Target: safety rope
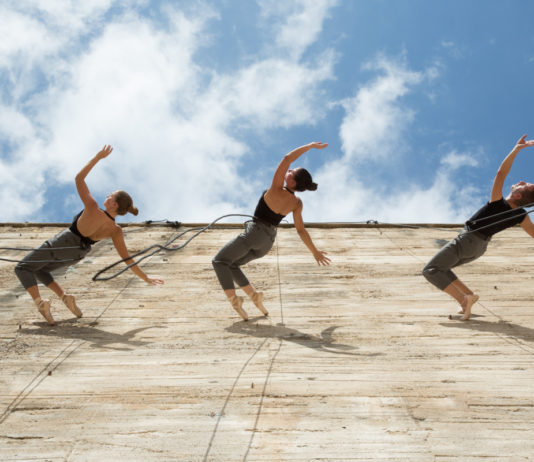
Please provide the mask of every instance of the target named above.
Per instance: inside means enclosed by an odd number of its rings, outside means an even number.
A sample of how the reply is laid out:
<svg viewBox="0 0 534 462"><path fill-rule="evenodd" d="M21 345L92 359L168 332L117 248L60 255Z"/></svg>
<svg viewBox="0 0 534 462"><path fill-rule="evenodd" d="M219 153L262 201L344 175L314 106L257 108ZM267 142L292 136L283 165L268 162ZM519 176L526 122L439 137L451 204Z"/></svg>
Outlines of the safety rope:
<svg viewBox="0 0 534 462"><path fill-rule="evenodd" d="M507 221L515 219L522 216L526 216L533 212L534 212L534 209L522 212L495 222L473 229L469 229L470 225L499 216L509 214L517 209L511 209L506 211L500 212L474 220L467 220L465 223L465 227L464 234L467 234L477 232ZM450 231L450 229L446 229L432 226L433 225L422 225L400 224L394 224L395 226L416 229L426 229L430 228L435 230L446 231ZM392 225L392 223L380 222L376 220L367 220L365 224L380 226L381 225ZM525 208L534 206L534 202L521 207Z"/></svg>
<svg viewBox="0 0 534 462"><path fill-rule="evenodd" d="M61 250L80 249L80 246L73 246L71 247L52 247L27 248L5 247L0 247L0 250L21 251L31 252L40 251L54 251ZM11 259L3 257L0 257L0 261L4 261L18 263L23 261L26 263L63 263L75 261L81 260L78 258L74 259L54 260L25 260Z"/></svg>
<svg viewBox="0 0 534 462"><path fill-rule="evenodd" d="M244 214L228 214L220 217L203 227L197 227L189 229L177 235L163 245L157 244L152 245L138 252L123 259L117 261L96 273L92 279L95 281L106 281L114 278L118 276L147 258L162 250L173 251L182 249L192 240L201 233L212 227L216 222L228 217L242 217L253 218L253 216ZM496 213L489 216L467 221L464 234L477 232L513 219L519 217L528 215L534 211L534 209L510 216L472 230L468 228L474 224L500 216L504 216L513 213L517 209L511 209L505 211ZM156 249L153 252L128 265L124 268L116 273L108 277L100 277L101 274L119 264L144 254L153 249ZM27 251L27 252L76 249L80 247L59 247L55 248L45 247L33 248L5 247L0 247L0 250L19 251ZM0 257L0 261L4 261L18 263L23 261L27 263L64 263L78 261L81 259L47 260L20 260ZM192 231L198 231L181 246L173 247L169 247L175 240ZM164 223L179 226L181 222L164 220L146 220L146 224ZM373 219L357 223L380 226L381 225L393 225L392 223L381 222ZM426 229L428 226L406 224L393 224L395 225L415 229ZM522 206L522 208L534 207L534 202ZM442 228L432 227L432 229L446 231Z"/></svg>
<svg viewBox="0 0 534 462"><path fill-rule="evenodd" d="M154 244L132 255L117 261L97 272L92 279L94 281L106 281L115 278L126 271L133 266L137 265L142 261L147 258L162 250L171 251L176 251L183 248L198 235L212 227L217 222L228 217L241 217L254 218L253 216L244 214L228 214L219 217L204 227L197 227L186 230L178 234L162 245L158 244ZM155 249L150 253L142 257L108 277L101 277L100 275L119 264L125 262L148 252L153 249ZM181 245L174 247L169 247L175 240L192 231L198 231L194 234Z"/></svg>

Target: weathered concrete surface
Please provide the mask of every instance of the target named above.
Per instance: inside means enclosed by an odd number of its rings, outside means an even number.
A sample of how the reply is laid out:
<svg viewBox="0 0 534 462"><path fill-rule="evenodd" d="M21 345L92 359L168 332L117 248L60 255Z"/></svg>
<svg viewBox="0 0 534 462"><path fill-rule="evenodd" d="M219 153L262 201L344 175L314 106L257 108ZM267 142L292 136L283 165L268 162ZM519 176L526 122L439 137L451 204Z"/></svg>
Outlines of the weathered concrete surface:
<svg viewBox="0 0 534 462"><path fill-rule="evenodd" d="M422 279L419 271L440 246L436 240L453 238L457 230L340 227L331 229L309 228L318 247L329 251L333 265L319 268L292 229L280 229L276 245L268 256L245 267L248 275L265 294L271 318L262 318L249 301L245 306L252 318L248 323L240 322L223 297L211 267L211 256L239 231L235 229L215 229L200 235L182 251L156 254L142 265L149 274L165 278L165 287L149 287L129 272L107 282L91 282L92 274L117 259L109 241L97 244L91 254L58 280L77 297L85 317L76 321L56 298L52 309L59 325L48 328L16 280L12 263L0 262L1 289L0 296L0 460L99 461L109 460L172 461L510 461L534 460L534 242L519 227L497 235L483 258L458 270L459 276L482 296L469 323L447 318L457 310L453 302ZM0 230L1 246L36 246L60 228L3 226ZM132 251L163 241L175 233L171 228L127 228L127 243Z"/></svg>

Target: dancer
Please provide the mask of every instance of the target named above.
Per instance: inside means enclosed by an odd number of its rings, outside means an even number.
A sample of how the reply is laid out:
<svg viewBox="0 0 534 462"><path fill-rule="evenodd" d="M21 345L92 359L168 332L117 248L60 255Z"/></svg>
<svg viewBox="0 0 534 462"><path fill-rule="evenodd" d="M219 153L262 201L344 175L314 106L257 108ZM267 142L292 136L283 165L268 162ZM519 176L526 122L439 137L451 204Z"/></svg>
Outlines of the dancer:
<svg viewBox="0 0 534 462"><path fill-rule="evenodd" d="M288 214L292 211L295 227L301 239L311 252L319 265L328 265L330 261L325 252L317 249L305 228L302 216L303 203L296 195L294 191L317 190L317 184L313 182L310 173L303 168L289 169L291 164L310 149L323 149L327 147L326 143L314 142L291 151L285 156L278 166L269 189L262 193L254 213L254 219L246 224L246 230L223 247L211 261L220 283L227 297L235 311L247 322L248 316L242 306L244 298L235 294L234 280L251 299L258 309L267 317L268 312L263 305L263 293L257 291L250 283L242 271L241 266L255 259L261 258L269 252L275 240L278 224Z"/></svg>
<svg viewBox="0 0 534 462"><path fill-rule="evenodd" d="M71 265L84 258L91 249L91 245L102 239L111 238L116 249L121 258L128 258L129 254L124 239L121 227L115 223L115 216L129 213L138 215L138 209L134 207L131 197L124 191L117 191L107 196L104 205L104 210L100 209L91 194L85 182L85 178L96 164L102 159L106 158L114 149L110 146L106 146L77 174L75 180L78 193L84 205L84 209L74 219L70 227L43 243L40 248L50 250L33 250L15 266L15 272L24 287L31 296L41 315L45 318L49 325L54 325L54 320L50 310L51 306L49 299L42 299L37 284L37 279L54 292L74 315L82 318L82 313L76 303L74 296L66 293L54 279L50 272L59 268ZM163 284L164 280L149 278L136 264L130 268L137 276L150 284ZM126 260L126 264L134 263L132 259Z"/></svg>
<svg viewBox="0 0 534 462"><path fill-rule="evenodd" d="M471 314L471 307L480 298L463 284L451 270L451 268L473 261L483 255L492 236L500 231L518 224L530 235L534 237L534 227L525 210L522 206L529 205L534 205L534 184L522 181L511 186L511 190L505 200L503 196L503 184L519 151L530 146L534 146L534 140L525 140L525 134L502 162L494 180L489 202L480 209L466 222L465 227L456 238L444 246L430 261L424 268L422 273L428 281L458 301L463 320L468 320Z"/></svg>

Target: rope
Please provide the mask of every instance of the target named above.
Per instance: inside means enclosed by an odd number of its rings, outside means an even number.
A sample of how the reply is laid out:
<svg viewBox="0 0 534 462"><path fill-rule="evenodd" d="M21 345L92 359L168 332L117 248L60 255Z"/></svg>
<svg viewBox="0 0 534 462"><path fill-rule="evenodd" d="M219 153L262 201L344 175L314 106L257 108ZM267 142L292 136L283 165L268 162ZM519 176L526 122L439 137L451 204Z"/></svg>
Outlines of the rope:
<svg viewBox="0 0 534 462"><path fill-rule="evenodd" d="M94 281L106 281L115 278L126 271L133 266L137 265L142 261L147 258L162 250L175 251L182 249L193 239L200 234L213 226L217 222L224 218L236 216L243 217L254 218L253 216L244 214L228 214L219 217L204 227L197 227L186 230L171 239L162 245L158 244L154 244L132 255L117 261L97 272L92 279ZM117 265L149 252L149 251L153 249L155 250L130 264L108 277L101 277L100 275ZM175 247L169 247L175 240L192 231L198 231L182 244Z"/></svg>
<svg viewBox="0 0 534 462"><path fill-rule="evenodd" d="M276 351L270 361L269 367L265 378L255 419L248 445L247 444L247 449L243 458L243 462L246 462L250 453L255 436L256 432L258 432L258 426L259 420L263 410L264 401L266 396L267 386L272 373L273 367L276 359L280 351L284 341L283 339L279 339L278 349Z"/></svg>
<svg viewBox="0 0 534 462"><path fill-rule="evenodd" d="M17 251L33 252L38 251L64 250L79 249L79 246L55 247L41 247L36 248L18 247L0 247L0 250ZM0 257L0 261L4 261L16 263L24 262L25 263L63 263L75 261L79 261L80 259L49 260L18 260ZM147 225L156 224L169 224L173 226L178 228L182 223L177 221L161 220L148 220L142 223ZM125 231L126 233L130 231Z"/></svg>
<svg viewBox="0 0 534 462"><path fill-rule="evenodd" d="M0 247L0 250L23 251L32 252L39 251L66 250L75 249L79 249L79 246L71 246L69 247L47 247L29 248L7 247ZM4 261L17 263L21 262L28 263L63 263L81 260L77 259L51 260L19 260L0 257L0 261Z"/></svg>
<svg viewBox="0 0 534 462"><path fill-rule="evenodd" d="M0 250L4 250L23 251L32 251L55 250L80 249L79 248L81 247L77 246L72 246L68 247L47 247L31 248L27 248L5 247L0 247Z"/></svg>
<svg viewBox="0 0 534 462"><path fill-rule="evenodd" d="M520 342L517 338L509 339L505 336L497 332L493 332L496 336L508 343L512 345L517 346L523 350L531 354L534 354L534 351L527 346ZM406 252L415 259L420 262L424 263L423 260L408 249L404 247L391 238L387 233L383 232L378 226L378 222L375 223L380 234L386 237L395 245L402 251ZM504 318L496 313L490 309L484 304L478 300L477 304L481 306L486 312L498 319L499 322L509 324ZM513 325L509 327L513 332Z"/></svg>
<svg viewBox="0 0 534 462"><path fill-rule="evenodd" d="M523 212L486 225L473 230L465 229L464 234L473 233L496 225L522 216L526 216L533 212L534 212L534 208L533 210ZM509 214L515 211L517 209L511 209L505 211L496 213L488 216L479 218L475 220L470 220L466 221L466 227L472 225L481 221L491 219L498 216ZM416 229L426 229L430 228L435 230L444 231L450 231L450 229L419 225L401 224L396 225L402 227ZM392 223L381 222L371 219L361 223L378 226L381 225L391 225ZM534 203L530 203L522 207L529 207L534 206Z"/></svg>
<svg viewBox="0 0 534 462"><path fill-rule="evenodd" d="M7 406L0 416L0 426L10 416L13 410L18 406L49 376L82 346L88 341L86 340L81 340L77 343L77 339L74 339L40 370L33 378L17 395ZM134 277L132 276L101 312L89 325L92 326L99 320L130 284Z"/></svg>
<svg viewBox="0 0 534 462"><path fill-rule="evenodd" d="M63 263L82 260L80 259L75 259L55 260L17 260L5 258L0 257L0 260L3 261L18 263L22 262L27 263Z"/></svg>
<svg viewBox="0 0 534 462"><path fill-rule="evenodd" d="M226 409L239 380L244 372L248 365L269 339L265 338L261 343L253 352L248 358L243 365L235 378L233 383L226 397L222 407L217 416L217 420L211 435L209 443L203 458L203 462L207 461L213 446L214 439L218 432L218 429L222 418L225 414Z"/></svg>
<svg viewBox="0 0 534 462"><path fill-rule="evenodd" d="M254 218L250 215L240 214L227 214L216 219L204 227L194 227L179 234L167 242L163 245L155 244L146 248L143 250L125 258L117 261L96 273L93 277L93 281L106 281L115 278L133 266L137 265L142 261L147 258L162 250L173 251L182 249L194 238L211 227L217 222L224 218L235 216ZM123 269L108 277L100 277L101 274L119 264L133 259L148 252L155 248L153 252L128 265ZM522 216L526 216L534 211L534 209L496 221L473 230L466 229L464 233L469 233L478 232L482 230L516 218ZM80 259L50 260L18 260L0 257L0 261L4 261L16 263L24 261L27 263L64 263L78 261ZM516 209L505 210L488 216L466 221L466 227L482 221L513 213ZM192 231L198 231L183 244L177 247L171 248L168 246L173 242L180 237ZM52 248L41 247L37 248L0 247L0 250L23 251L50 251ZM146 220L146 224L160 223L171 224L179 227L181 223L177 221L161 220ZM391 223L382 222L372 219L362 222L357 222L376 226L383 225L391 225ZM405 224L396 224L399 226L415 229L426 229L426 226ZM52 250L64 250L77 248L79 247L59 247ZM534 202L521 207L526 208L534 206ZM442 231L450 231L440 228L431 228Z"/></svg>
<svg viewBox="0 0 534 462"><path fill-rule="evenodd" d="M279 298L280 305L281 325L285 325L284 321L283 310L282 296L281 283L280 269L279 262L279 253L278 238L278 234L277 232L276 243L276 249L277 271L278 278Z"/></svg>

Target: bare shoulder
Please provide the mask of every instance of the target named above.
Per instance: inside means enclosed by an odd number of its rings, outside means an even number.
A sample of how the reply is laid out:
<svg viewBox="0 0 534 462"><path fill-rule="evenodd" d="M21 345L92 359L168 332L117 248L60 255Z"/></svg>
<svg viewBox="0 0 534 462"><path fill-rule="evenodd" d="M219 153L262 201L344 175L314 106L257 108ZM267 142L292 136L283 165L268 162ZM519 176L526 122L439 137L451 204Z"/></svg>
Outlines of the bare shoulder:
<svg viewBox="0 0 534 462"><path fill-rule="evenodd" d="M123 232L122 227L118 224L116 223L112 223L111 225L112 229L111 234L112 232L112 236L123 236Z"/></svg>
<svg viewBox="0 0 534 462"><path fill-rule="evenodd" d="M303 203L301 199L295 196L294 207L293 205L292 213L295 214L301 214L301 213L303 209Z"/></svg>

